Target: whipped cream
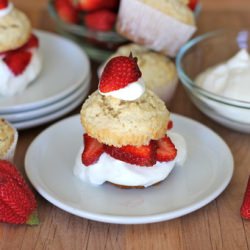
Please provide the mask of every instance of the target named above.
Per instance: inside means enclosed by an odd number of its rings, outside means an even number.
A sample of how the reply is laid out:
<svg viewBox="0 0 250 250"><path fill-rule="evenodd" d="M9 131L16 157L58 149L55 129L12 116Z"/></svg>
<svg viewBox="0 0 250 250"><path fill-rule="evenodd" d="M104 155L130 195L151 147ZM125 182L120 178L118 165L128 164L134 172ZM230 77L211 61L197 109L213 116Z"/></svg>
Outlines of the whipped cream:
<svg viewBox="0 0 250 250"><path fill-rule="evenodd" d="M12 10L13 8L13 4L10 2L9 1L7 8L3 9L0 10L0 18L5 16L9 14Z"/></svg>
<svg viewBox="0 0 250 250"><path fill-rule="evenodd" d="M37 49L31 49L30 51L32 54L31 60L29 64L24 71L20 75L16 76L13 73L10 68L6 65L2 59L1 57L0 60L0 77L1 75L0 84L0 95L5 96L12 96L23 91L28 85L30 83L35 79L41 70L41 58L40 54Z"/></svg>
<svg viewBox="0 0 250 250"><path fill-rule="evenodd" d="M209 91L222 96L238 100L250 102L250 57L246 49L242 49L232 58L227 61L216 66L208 69L204 72L199 75L196 80L195 79L196 84Z"/></svg>
<svg viewBox="0 0 250 250"><path fill-rule="evenodd" d="M147 187L159 182L165 179L170 173L176 164L182 165L185 161L186 157L186 146L184 138L180 135L172 132L167 133L175 145L177 149L177 157L173 161L165 162L157 162L154 166L150 167L143 167L130 164L113 158L104 152L96 163L90 166L86 167L82 164L81 157L82 152L83 148L78 153L73 171L75 176L76 176L85 182L88 182L94 185L100 185L107 181L120 185L131 186L142 186Z"/></svg>
<svg viewBox="0 0 250 250"><path fill-rule="evenodd" d="M141 97L145 91L145 86L144 82L142 78L139 78L138 80L129 84L125 87L117 90L105 93L101 92L99 88L99 93L102 95L107 96L111 96L121 100L128 101L132 101L137 99Z"/></svg>
<svg viewBox="0 0 250 250"><path fill-rule="evenodd" d="M195 83L206 90L225 97L237 100L242 101L250 102L250 56L246 49L241 49L236 55L227 61L213 67L209 68L195 78ZM222 103L216 103L207 99L203 99L208 105L222 115L222 116L238 122L246 123L250 123L250 114L249 110L245 109L240 109L236 107L226 105Z"/></svg>

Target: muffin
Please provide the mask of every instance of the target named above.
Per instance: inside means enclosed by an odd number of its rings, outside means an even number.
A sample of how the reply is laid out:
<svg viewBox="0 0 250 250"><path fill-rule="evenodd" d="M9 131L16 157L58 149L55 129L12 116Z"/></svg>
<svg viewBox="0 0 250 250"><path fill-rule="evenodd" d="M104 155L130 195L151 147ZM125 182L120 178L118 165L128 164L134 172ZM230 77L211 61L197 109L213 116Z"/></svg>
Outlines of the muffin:
<svg viewBox="0 0 250 250"><path fill-rule="evenodd" d="M170 59L163 55L159 53L149 50L143 46L133 43L119 47L118 49L110 58L117 56L127 56L131 52L138 60L138 65L142 73L144 81L147 88L151 90L161 98L164 102L169 103L175 91L178 81L178 77L175 64ZM105 64L101 67L98 73L100 76Z"/></svg>
<svg viewBox="0 0 250 250"><path fill-rule="evenodd" d="M150 90L144 86L140 70L134 57L131 54L129 57L123 56L118 56L111 59L106 65L100 79L98 90L91 94L82 106L80 117L84 129L83 142L83 146L78 154L74 168L74 174L83 181L96 185L100 185L107 182L122 188L142 188L154 185L164 180L171 171L177 162L184 161L185 141L179 134L173 135L174 140L182 148L179 152L171 138L166 134L168 127L170 114L162 100Z"/></svg>
<svg viewBox="0 0 250 250"><path fill-rule="evenodd" d="M0 159L3 160L13 161L15 150L17 142L18 136L17 130L10 124L5 120L0 118Z"/></svg>
<svg viewBox="0 0 250 250"><path fill-rule="evenodd" d="M151 49L173 57L176 55L180 47L192 36L196 29L196 27L193 12L189 9L187 5L180 1L174 0L121 0L120 6L117 19L116 29L119 34L137 43L145 46Z"/></svg>
<svg viewBox="0 0 250 250"><path fill-rule="evenodd" d="M23 91L38 75L41 69L41 58L38 50L39 44L38 38L32 33L31 25L29 20L26 15L14 7L12 3L6 1L6 6L1 5L0 14L0 72L1 76L0 83L0 96L12 96Z"/></svg>

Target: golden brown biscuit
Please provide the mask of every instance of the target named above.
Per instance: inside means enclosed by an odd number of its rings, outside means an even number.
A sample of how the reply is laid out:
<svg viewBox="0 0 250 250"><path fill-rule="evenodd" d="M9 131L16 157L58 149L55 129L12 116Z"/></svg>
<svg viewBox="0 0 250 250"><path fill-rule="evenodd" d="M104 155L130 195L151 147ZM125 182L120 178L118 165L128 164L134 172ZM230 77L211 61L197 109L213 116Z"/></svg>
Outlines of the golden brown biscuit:
<svg viewBox="0 0 250 250"><path fill-rule="evenodd" d="M163 101L159 98L150 90L146 90L144 94L138 99L134 101L124 101L108 96L103 96L97 91L92 94L84 103L81 110L81 121L86 133L95 138L102 143L119 147L126 145L140 146L148 144L150 140L157 140L161 138L165 135L169 118L169 113Z"/></svg>
<svg viewBox="0 0 250 250"><path fill-rule="evenodd" d="M23 45L27 42L31 34L31 24L29 20L26 15L22 12L14 8L13 9L8 15L1 17L0 18L0 52L3 52L15 49L22 46Z"/></svg>
<svg viewBox="0 0 250 250"><path fill-rule="evenodd" d="M7 122L3 119L0 119L0 159L9 160L13 160L14 153L17 141L17 131Z"/></svg>

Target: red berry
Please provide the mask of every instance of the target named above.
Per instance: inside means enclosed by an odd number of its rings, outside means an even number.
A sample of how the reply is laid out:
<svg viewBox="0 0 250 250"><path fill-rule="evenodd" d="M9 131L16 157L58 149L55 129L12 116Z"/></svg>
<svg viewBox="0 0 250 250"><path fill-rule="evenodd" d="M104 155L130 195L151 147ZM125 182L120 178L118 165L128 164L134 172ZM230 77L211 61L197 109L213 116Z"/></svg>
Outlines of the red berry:
<svg viewBox="0 0 250 250"><path fill-rule="evenodd" d="M169 120L167 126L167 130L169 130L173 128L173 121L171 120Z"/></svg>
<svg viewBox="0 0 250 250"><path fill-rule="evenodd" d="M0 0L0 10L3 9L4 9L8 6L8 2L10 1L6 0Z"/></svg>
<svg viewBox="0 0 250 250"><path fill-rule="evenodd" d="M250 177L249 177L245 193L242 205L240 211L241 217L245 219L250 219Z"/></svg>
<svg viewBox="0 0 250 250"><path fill-rule="evenodd" d="M198 0L189 0L188 7L193 11L194 11L198 2Z"/></svg>
<svg viewBox="0 0 250 250"><path fill-rule="evenodd" d="M104 151L103 148L103 144L99 142L94 138L85 133L84 136L84 149L82 155L82 163L86 166L88 166L98 161L99 158Z"/></svg>
<svg viewBox="0 0 250 250"><path fill-rule="evenodd" d="M117 8L119 4L119 0L71 0L71 1L77 2L77 4L78 8L84 11L93 11L104 8L112 9L116 9Z"/></svg>
<svg viewBox="0 0 250 250"><path fill-rule="evenodd" d="M36 211L37 205L34 195L18 171L12 164L4 160L0 160L0 221L9 223L18 224L38 224L38 219L34 212Z"/></svg>
<svg viewBox="0 0 250 250"><path fill-rule="evenodd" d="M174 160L177 154L177 150L175 147L175 146L171 140L168 136L166 136L157 141L157 146L156 157L157 161L162 162L164 162Z"/></svg>
<svg viewBox="0 0 250 250"><path fill-rule="evenodd" d="M77 11L70 2L69 0L55 0L55 8L59 17L64 21L70 23L77 23Z"/></svg>
<svg viewBox="0 0 250 250"><path fill-rule="evenodd" d="M26 51L15 51L17 52L13 52L6 54L6 55L3 59L3 60L8 66L15 76L22 74L22 73L25 69L29 63L31 59L32 55L30 52Z"/></svg>
<svg viewBox="0 0 250 250"><path fill-rule="evenodd" d="M125 87L129 84L138 80L141 76L141 72L137 64L137 59L132 57L132 56L127 57L125 56L118 56L113 58L106 64L106 65L101 76L99 86L99 90L104 93L120 89Z"/></svg>
<svg viewBox="0 0 250 250"><path fill-rule="evenodd" d="M94 30L101 31L108 31L112 30L116 20L116 16L118 16L113 12L112 11L105 9L101 9L103 10L97 10L93 12L89 13L87 13L84 17L84 22L86 26L87 27Z"/></svg>
<svg viewBox="0 0 250 250"><path fill-rule="evenodd" d="M148 144L150 145L137 146L133 146L129 145L118 148L117 147L104 145L104 149L106 153L110 155L114 158L128 163L130 164L134 164L140 166L151 166L155 164L156 162L155 156L156 150L156 141L152 141Z"/></svg>
<svg viewBox="0 0 250 250"><path fill-rule="evenodd" d="M39 46L39 41L36 35L32 34L31 35L27 43L22 46L22 47L18 49L19 51L22 50L27 50L33 48L38 48Z"/></svg>

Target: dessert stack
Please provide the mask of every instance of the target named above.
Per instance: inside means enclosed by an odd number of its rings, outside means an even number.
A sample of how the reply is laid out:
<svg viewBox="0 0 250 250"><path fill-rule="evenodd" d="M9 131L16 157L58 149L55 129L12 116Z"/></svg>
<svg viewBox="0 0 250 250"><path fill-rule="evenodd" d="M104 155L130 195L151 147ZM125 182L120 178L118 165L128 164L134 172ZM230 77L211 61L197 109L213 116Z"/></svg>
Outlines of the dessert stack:
<svg viewBox="0 0 250 250"><path fill-rule="evenodd" d="M177 134L170 136L171 132L167 134L170 122L169 117L170 114L162 100L150 90L145 87L142 74L137 64L137 60L132 54L129 57L125 56L118 56L111 59L106 65L101 76L98 90L91 94L82 106L81 113L81 122L85 132L83 136L84 142L84 146L78 155L74 169L74 174L84 181L96 185L101 185L106 181L122 188L145 188L163 181L169 174L176 163L182 164L185 160L186 149L184 140L181 136ZM176 148L174 143L171 138L177 143L179 149Z"/></svg>
<svg viewBox="0 0 250 250"><path fill-rule="evenodd" d="M39 46L38 38L32 33L32 28L29 20L25 14L19 10L15 8L11 2L5 0L1 1L0 10L0 73L1 77L0 82L0 96L12 96L21 92L37 77L41 70L42 64L40 55L38 50Z"/></svg>

